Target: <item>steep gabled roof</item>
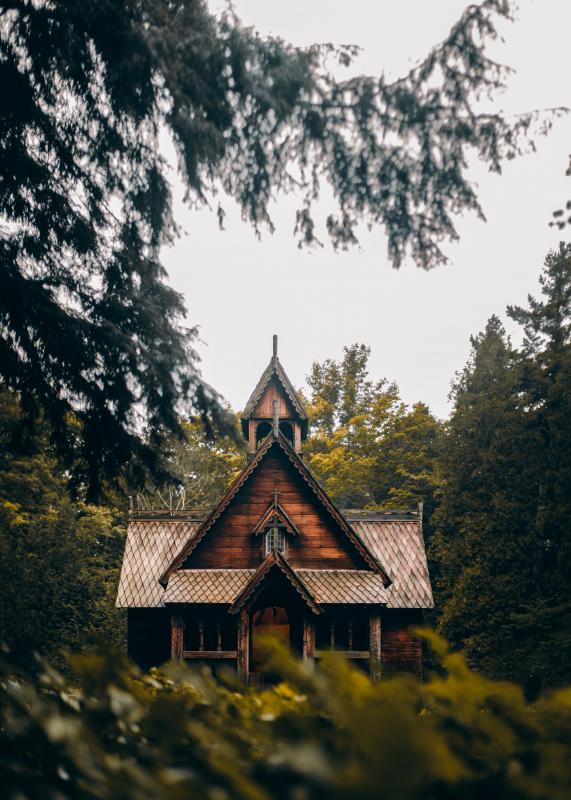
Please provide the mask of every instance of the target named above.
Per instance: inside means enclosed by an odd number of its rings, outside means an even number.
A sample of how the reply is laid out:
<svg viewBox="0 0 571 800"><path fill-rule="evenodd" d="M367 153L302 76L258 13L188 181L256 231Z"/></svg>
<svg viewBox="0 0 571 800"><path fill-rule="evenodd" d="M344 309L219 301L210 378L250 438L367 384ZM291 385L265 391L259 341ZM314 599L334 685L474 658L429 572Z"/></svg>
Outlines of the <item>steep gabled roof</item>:
<svg viewBox="0 0 571 800"><path fill-rule="evenodd" d="M271 432L262 443L252 459L230 486L218 504L180 551L176 557L160 578L160 583L165 586L171 573L180 567L205 536L272 447L280 447L302 478L313 492L322 506L372 570L383 575L385 586L389 586L392 580L388 572L366 544L362 541L311 474L306 465L280 432L276 438Z"/></svg>
<svg viewBox="0 0 571 800"><path fill-rule="evenodd" d="M321 609L310 592L301 579L299 575L288 562L284 555L274 549L263 561L230 607L229 613L234 614L241 610L267 577L272 569L278 569L282 572L310 609L317 614L321 613Z"/></svg>
<svg viewBox="0 0 571 800"><path fill-rule="evenodd" d="M245 407L241 417L243 427L245 428L247 421L253 413L266 388L267 388L273 378L275 377L283 389L304 427L307 425L308 416L303 405L299 399L296 392L281 363L276 355L272 357L251 395Z"/></svg>

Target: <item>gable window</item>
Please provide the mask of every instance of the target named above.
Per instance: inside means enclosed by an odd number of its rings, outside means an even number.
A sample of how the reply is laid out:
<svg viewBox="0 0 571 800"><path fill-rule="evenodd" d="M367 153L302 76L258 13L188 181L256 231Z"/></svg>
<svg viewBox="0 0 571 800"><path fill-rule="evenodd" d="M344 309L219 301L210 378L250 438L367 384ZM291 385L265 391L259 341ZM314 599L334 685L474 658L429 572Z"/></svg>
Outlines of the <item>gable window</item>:
<svg viewBox="0 0 571 800"><path fill-rule="evenodd" d="M274 549L283 554L285 553L285 534L282 527L275 526L268 529L265 535L265 552L268 556Z"/></svg>

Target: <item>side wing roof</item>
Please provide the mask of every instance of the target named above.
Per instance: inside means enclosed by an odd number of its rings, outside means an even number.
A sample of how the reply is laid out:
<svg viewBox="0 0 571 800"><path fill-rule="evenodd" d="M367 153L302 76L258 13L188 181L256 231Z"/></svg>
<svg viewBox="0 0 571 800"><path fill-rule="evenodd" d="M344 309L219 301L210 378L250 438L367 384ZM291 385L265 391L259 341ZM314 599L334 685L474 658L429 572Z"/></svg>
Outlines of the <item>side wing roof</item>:
<svg viewBox="0 0 571 800"><path fill-rule="evenodd" d="M393 581L387 590L389 608L418 608L429 609L434 607L432 591L427 562L421 517L417 511L392 511L345 510L344 514L361 540L366 543L382 562L390 565Z"/></svg>
<svg viewBox="0 0 571 800"><path fill-rule="evenodd" d="M150 515L146 518L132 518L129 522L127 539L123 558L116 603L117 607L162 607L164 590L159 582L159 578L185 543L193 536L200 524L200 518L175 519L159 515Z"/></svg>

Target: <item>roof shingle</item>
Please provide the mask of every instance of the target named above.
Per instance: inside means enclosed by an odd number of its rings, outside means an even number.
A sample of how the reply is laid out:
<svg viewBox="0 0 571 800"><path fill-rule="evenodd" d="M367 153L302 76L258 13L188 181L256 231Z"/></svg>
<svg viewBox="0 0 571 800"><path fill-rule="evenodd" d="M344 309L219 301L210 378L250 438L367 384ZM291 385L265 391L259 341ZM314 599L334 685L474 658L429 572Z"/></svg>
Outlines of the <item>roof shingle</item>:
<svg viewBox="0 0 571 800"><path fill-rule="evenodd" d="M382 589L382 576L367 570L295 570L319 603L386 603L389 608L433 608L433 602L420 519L407 515L384 515L362 512L345 512L346 517L357 535L389 570L394 582L386 589ZM249 581L256 570L246 569L177 570L170 576L166 593L159 580L182 546L193 536L199 525L199 519L131 519L118 591L117 607L160 607L167 603L179 602L232 603Z"/></svg>
<svg viewBox="0 0 571 800"><path fill-rule="evenodd" d="M159 607L163 605L164 588L159 584L159 579L184 544L195 532L199 524L199 520L187 519L179 520L163 519L138 519L130 520L126 545L123 559L116 603L117 607Z"/></svg>
<svg viewBox="0 0 571 800"><path fill-rule="evenodd" d="M389 608L433 608L433 600L424 544L424 540L420 520L399 519L369 520L365 519L351 520L351 516L348 512L350 524L361 539L377 557L389 570L393 581L387 590Z"/></svg>

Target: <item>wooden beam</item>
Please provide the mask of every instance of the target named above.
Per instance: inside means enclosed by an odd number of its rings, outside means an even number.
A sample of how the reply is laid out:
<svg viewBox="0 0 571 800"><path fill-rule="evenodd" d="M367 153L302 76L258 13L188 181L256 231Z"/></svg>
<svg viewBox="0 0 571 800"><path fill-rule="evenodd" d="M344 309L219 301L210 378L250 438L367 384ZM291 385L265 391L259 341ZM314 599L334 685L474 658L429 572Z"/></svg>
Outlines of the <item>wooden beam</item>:
<svg viewBox="0 0 571 800"><path fill-rule="evenodd" d="M369 641L370 663L370 674L373 680L380 680L381 676L381 615L372 613L369 619Z"/></svg>
<svg viewBox="0 0 571 800"><path fill-rule="evenodd" d="M237 672L239 677L246 681L248 680L249 666L249 615L246 609L242 608L238 616L237 623Z"/></svg>
<svg viewBox="0 0 571 800"><path fill-rule="evenodd" d="M335 655L341 656L348 659L369 659L370 654L369 650L364 651L342 650L336 650ZM315 658L321 658L325 656L331 655L331 650L315 650Z"/></svg>
<svg viewBox="0 0 571 800"><path fill-rule="evenodd" d="M237 651L233 650L225 651L221 650L209 651L202 650L188 651L184 650L181 656L185 659L237 659Z"/></svg>
<svg viewBox="0 0 571 800"><path fill-rule="evenodd" d="M180 613L173 613L171 616L171 659L177 661L183 660L183 640L184 628L182 616Z"/></svg>
<svg viewBox="0 0 571 800"><path fill-rule="evenodd" d="M315 622L310 618L305 617L303 625L303 662L313 665L315 657Z"/></svg>

